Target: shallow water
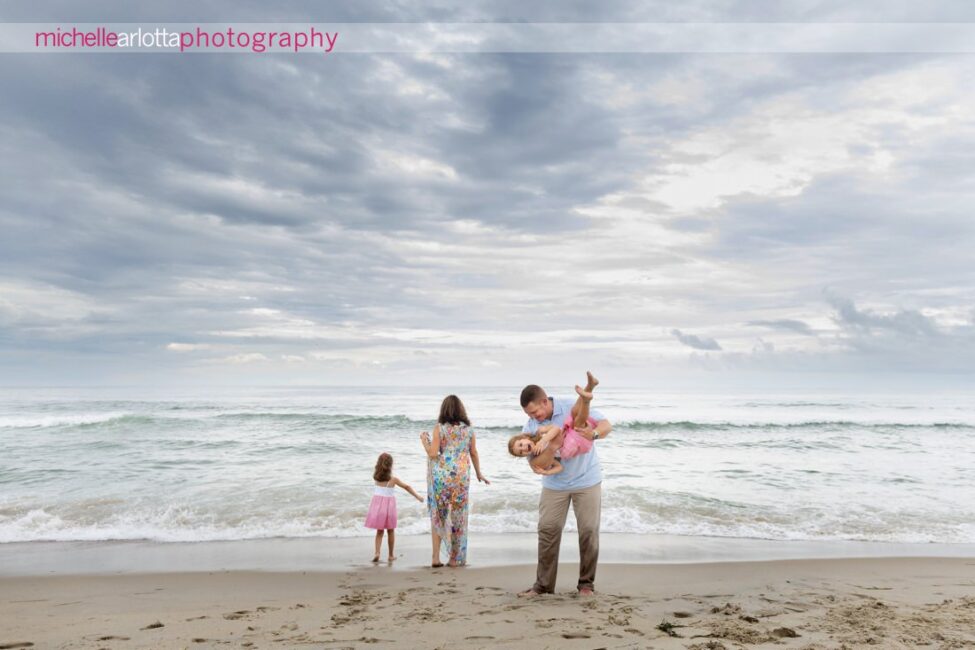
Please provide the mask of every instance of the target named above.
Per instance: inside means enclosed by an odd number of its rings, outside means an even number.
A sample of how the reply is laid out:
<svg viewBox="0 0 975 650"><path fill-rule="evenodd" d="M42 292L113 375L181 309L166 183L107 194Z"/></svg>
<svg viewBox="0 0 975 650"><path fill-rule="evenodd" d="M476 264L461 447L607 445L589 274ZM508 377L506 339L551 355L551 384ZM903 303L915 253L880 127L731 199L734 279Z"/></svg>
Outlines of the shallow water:
<svg viewBox="0 0 975 650"><path fill-rule="evenodd" d="M117 389L4 390L0 410L0 542L88 540L212 541L285 537L349 537L371 534L361 526L371 490L371 470L378 452L387 451L396 459L395 473L422 493L425 488L425 461L417 434L433 425L443 389L401 389L271 388L222 390L206 394L149 394ZM687 396L600 387L594 404L616 425L611 438L596 443L604 471L603 530L609 532L743 537L776 540L857 540L906 543L975 543L975 400L961 397L869 396ZM475 425L484 472L494 483L472 487L472 533L530 532L534 530L540 481L521 459L508 457L504 443L525 422L513 389L485 388L460 391ZM422 533L429 527L424 507L403 493L399 501L401 533Z"/></svg>

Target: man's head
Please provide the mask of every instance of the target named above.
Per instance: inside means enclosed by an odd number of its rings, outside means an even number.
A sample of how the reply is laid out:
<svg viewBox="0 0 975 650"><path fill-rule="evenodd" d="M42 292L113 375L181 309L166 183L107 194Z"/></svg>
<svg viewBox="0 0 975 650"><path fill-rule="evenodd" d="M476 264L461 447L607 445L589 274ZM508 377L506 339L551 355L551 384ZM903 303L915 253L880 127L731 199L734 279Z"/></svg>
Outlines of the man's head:
<svg viewBox="0 0 975 650"><path fill-rule="evenodd" d="M540 422L551 419L553 412L553 404L545 392L540 386L534 385L528 385L522 390L520 401L522 407L525 413L530 417Z"/></svg>

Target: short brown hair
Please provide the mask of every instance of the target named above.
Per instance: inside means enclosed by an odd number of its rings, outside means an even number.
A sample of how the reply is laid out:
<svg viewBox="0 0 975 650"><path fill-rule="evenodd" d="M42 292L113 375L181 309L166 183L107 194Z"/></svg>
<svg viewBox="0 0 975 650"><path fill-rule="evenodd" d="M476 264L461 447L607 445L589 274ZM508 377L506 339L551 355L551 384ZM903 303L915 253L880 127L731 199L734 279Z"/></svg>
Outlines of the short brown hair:
<svg viewBox="0 0 975 650"><path fill-rule="evenodd" d="M547 395L541 387L537 385L528 385L521 391L520 402L523 409L531 403L547 398Z"/></svg>
<svg viewBox="0 0 975 650"><path fill-rule="evenodd" d="M438 421L441 424L450 424L457 425L463 423L470 427L470 422L463 404L459 398L452 394L445 397L441 405Z"/></svg>
<svg viewBox="0 0 975 650"><path fill-rule="evenodd" d="M391 455L384 452L379 455L375 467L373 477L376 482L389 482L392 476L391 471L393 463L393 459Z"/></svg>

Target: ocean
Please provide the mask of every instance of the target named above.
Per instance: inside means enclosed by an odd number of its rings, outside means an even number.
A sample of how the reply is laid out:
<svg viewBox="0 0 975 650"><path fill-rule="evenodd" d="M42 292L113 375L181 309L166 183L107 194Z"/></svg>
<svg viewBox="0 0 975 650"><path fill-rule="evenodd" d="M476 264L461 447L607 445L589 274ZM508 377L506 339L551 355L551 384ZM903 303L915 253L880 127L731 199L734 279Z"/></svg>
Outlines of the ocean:
<svg viewBox="0 0 975 650"><path fill-rule="evenodd" d="M394 473L423 495L427 468L418 433L433 426L445 389L289 387L153 392L105 388L1 389L0 405L0 542L128 540L171 542L367 536L363 521L372 490L372 468L380 451L394 455ZM809 541L844 540L908 543L975 543L975 399L949 396L674 395L600 385L593 404L615 424L611 437L596 443L604 474L602 530L606 532ZM472 485L471 535L532 532L536 524L540 481L523 460L509 457L505 442L526 420L518 404L519 387L458 389L474 425L483 470L492 485ZM401 491L399 501L400 533L419 534L429 531L425 507ZM571 397L570 385L552 393Z"/></svg>

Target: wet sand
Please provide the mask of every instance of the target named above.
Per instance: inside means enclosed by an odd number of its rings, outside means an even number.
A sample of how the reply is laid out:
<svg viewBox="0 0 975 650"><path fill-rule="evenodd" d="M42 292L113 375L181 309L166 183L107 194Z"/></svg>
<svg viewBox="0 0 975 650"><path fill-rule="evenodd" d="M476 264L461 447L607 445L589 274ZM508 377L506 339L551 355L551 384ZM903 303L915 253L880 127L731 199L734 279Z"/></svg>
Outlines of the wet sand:
<svg viewBox="0 0 975 650"><path fill-rule="evenodd" d="M136 573L108 575L9 576L0 578L0 648L374 648L533 647L586 648L685 648L713 650L763 646L789 648L975 648L975 558L914 558L789 560L679 564L601 564L594 598L579 598L573 590L578 565L564 561L560 570L558 593L525 601L515 594L532 583L533 567L525 565L440 569L360 565L336 572L257 572L251 571Z"/></svg>

